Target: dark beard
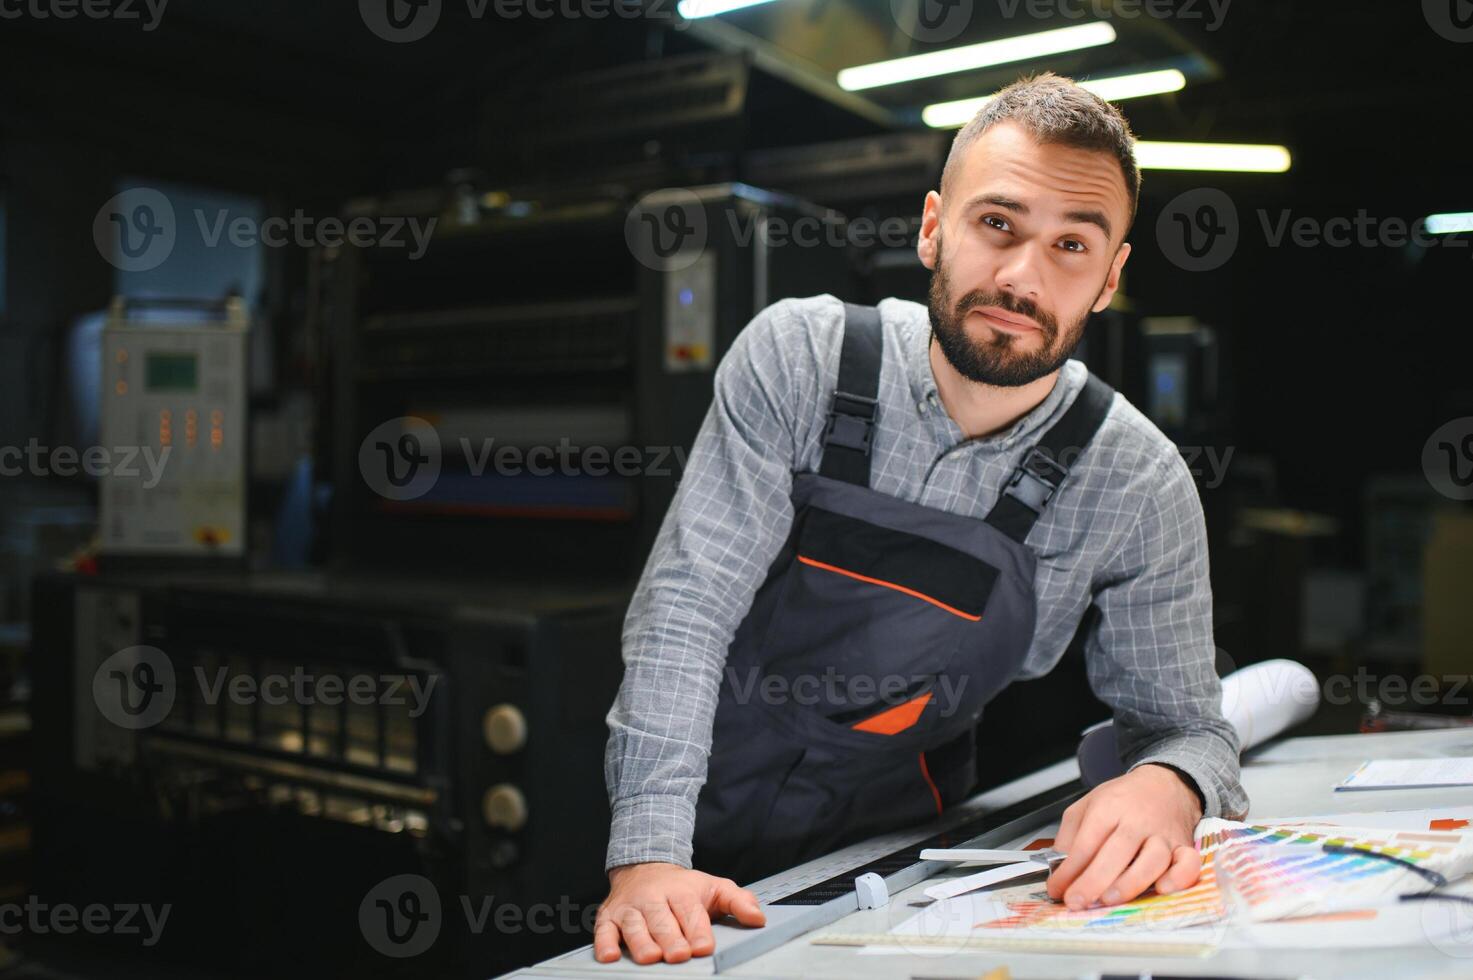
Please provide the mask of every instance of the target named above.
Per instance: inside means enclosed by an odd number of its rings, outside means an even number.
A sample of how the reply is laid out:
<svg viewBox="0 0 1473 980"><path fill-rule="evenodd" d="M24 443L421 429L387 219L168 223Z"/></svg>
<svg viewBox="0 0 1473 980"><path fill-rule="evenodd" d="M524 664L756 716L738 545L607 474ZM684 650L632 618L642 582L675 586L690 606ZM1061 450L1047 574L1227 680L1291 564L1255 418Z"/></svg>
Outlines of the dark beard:
<svg viewBox="0 0 1473 980"><path fill-rule="evenodd" d="M1031 383L1060 369L1079 345L1089 314L1088 308L1064 333L1061 343L1058 319L1029 300L979 289L971 291L949 308L950 282L938 254L936 267L932 275L928 298L929 313L933 334L947 360L958 373L971 381L998 387L1018 387ZM964 324L968 311L983 306L992 306L1033 319L1040 326L1044 344L1036 351L1022 354L1014 349L1019 338L996 330L987 341L977 342L968 336Z"/></svg>

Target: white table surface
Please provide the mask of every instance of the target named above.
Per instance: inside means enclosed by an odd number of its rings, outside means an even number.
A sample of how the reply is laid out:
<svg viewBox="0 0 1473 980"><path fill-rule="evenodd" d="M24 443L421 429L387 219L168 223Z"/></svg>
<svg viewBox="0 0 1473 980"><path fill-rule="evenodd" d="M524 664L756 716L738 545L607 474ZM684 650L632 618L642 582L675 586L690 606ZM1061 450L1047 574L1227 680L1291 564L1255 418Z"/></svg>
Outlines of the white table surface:
<svg viewBox="0 0 1473 980"><path fill-rule="evenodd" d="M974 978L1005 964L1016 978L1069 978L1100 974L1222 977L1473 978L1473 907L1426 901L1427 915L1457 915L1461 930L1454 939L1400 947L1341 950L1221 948L1208 958L1064 955L984 949L934 949L888 955L862 954L857 948L811 944L805 935L722 973L734 977L792 977L861 980L916 977ZM1243 765L1243 783L1252 801L1250 817L1334 814L1457 806L1473 813L1473 787L1336 793L1333 787L1363 761L1374 758L1473 756L1473 728L1432 731L1293 738L1253 752ZM627 957L608 965L595 962L590 945L508 976L526 978L658 977L672 975L711 975L710 958L694 959L684 964L639 966ZM855 912L821 929L823 933L884 933L916 911L906 903L923 899L923 883L892 896L888 907ZM1078 769L1068 761L977 796L967 806L974 811L1004 806L1076 777ZM934 833L935 827L889 836L871 848L882 853ZM769 924L802 910L774 905L767 909ZM749 930L716 926L718 946ZM1015 840L1018 846L1053 826L1041 819L1039 825Z"/></svg>

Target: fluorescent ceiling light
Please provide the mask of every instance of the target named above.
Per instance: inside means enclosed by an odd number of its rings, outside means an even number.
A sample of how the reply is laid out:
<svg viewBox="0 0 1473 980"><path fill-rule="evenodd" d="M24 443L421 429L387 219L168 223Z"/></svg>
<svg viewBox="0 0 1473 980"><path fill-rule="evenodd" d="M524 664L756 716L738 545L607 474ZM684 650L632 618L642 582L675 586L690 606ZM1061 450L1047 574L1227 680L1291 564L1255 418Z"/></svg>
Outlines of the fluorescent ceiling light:
<svg viewBox="0 0 1473 980"><path fill-rule="evenodd" d="M714 16L757 5L772 2L772 0L680 0L677 6L677 10L681 17L691 20Z"/></svg>
<svg viewBox="0 0 1473 980"><path fill-rule="evenodd" d="M845 90L854 91L1047 56L1112 43L1117 34L1109 23L1097 22L970 45L843 69L838 73L837 82ZM707 0L707 2L727 2L727 0ZM686 3L698 0L683 0L681 7Z"/></svg>
<svg viewBox="0 0 1473 980"><path fill-rule="evenodd" d="M1186 76L1178 69L1167 69L1088 80L1080 83L1082 87L1096 94L1107 101L1117 101L1131 98L1162 94L1182 90L1186 85Z"/></svg>
<svg viewBox="0 0 1473 980"><path fill-rule="evenodd" d="M1291 155L1286 147L1278 145L1137 141L1135 151L1137 164L1142 169L1278 173L1286 172L1291 167Z"/></svg>
<svg viewBox="0 0 1473 980"><path fill-rule="evenodd" d="M1187 77L1178 69L1165 69L1084 81L1079 85L1108 101L1113 101L1177 91L1185 87ZM955 128L965 125L980 108L994 97L990 95L928 105L922 112L923 122L934 128Z"/></svg>
<svg viewBox="0 0 1473 980"><path fill-rule="evenodd" d="M1426 218L1424 226L1426 231L1431 234L1452 234L1473 231L1473 211L1463 213L1443 213L1431 215Z"/></svg>

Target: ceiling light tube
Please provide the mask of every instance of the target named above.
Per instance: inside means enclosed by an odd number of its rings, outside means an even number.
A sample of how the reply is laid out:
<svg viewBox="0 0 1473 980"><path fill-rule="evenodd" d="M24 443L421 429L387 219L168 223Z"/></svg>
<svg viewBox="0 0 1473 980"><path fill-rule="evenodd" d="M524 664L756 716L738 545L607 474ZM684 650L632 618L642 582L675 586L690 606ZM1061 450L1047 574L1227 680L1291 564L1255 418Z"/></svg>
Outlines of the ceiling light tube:
<svg viewBox="0 0 1473 980"><path fill-rule="evenodd" d="M1467 232L1473 232L1473 211L1462 213L1442 213L1430 215L1425 219L1424 226L1427 233L1436 235L1443 234L1453 234Z"/></svg>
<svg viewBox="0 0 1473 980"><path fill-rule="evenodd" d="M1180 90L1186 86L1186 76L1178 69L1165 69L1082 81L1079 85L1108 101L1113 101L1166 93ZM966 124L980 108L994 97L986 96L932 104L922 110L923 122L934 128L957 128Z"/></svg>
<svg viewBox="0 0 1473 980"><path fill-rule="evenodd" d="M1142 169L1237 172L1283 173L1289 170L1292 162L1289 150L1280 145L1147 141L1137 141L1135 151L1137 165Z"/></svg>
<svg viewBox="0 0 1473 980"><path fill-rule="evenodd" d="M753 6L772 2L772 0L681 0L677 5L677 11L685 20L692 20L714 16Z"/></svg>
<svg viewBox="0 0 1473 980"><path fill-rule="evenodd" d="M1117 38L1114 28L1106 22L1096 22L947 49L843 69L838 73L837 82L844 90L855 91L1048 56L1112 43Z"/></svg>

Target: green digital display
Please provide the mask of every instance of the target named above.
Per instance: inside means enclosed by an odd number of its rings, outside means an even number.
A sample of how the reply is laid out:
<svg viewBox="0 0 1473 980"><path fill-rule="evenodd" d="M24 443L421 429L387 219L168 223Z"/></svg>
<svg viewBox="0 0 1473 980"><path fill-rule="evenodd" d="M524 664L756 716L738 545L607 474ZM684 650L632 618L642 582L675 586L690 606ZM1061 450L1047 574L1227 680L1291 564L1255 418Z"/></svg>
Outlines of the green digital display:
<svg viewBox="0 0 1473 980"><path fill-rule="evenodd" d="M197 390L197 355L192 353L150 352L145 355L145 387L149 391L187 392Z"/></svg>

